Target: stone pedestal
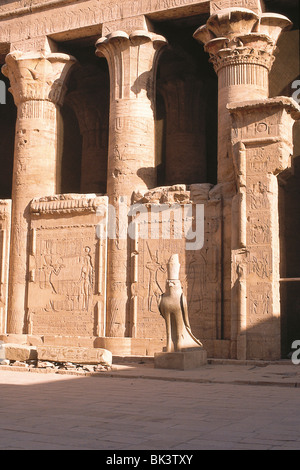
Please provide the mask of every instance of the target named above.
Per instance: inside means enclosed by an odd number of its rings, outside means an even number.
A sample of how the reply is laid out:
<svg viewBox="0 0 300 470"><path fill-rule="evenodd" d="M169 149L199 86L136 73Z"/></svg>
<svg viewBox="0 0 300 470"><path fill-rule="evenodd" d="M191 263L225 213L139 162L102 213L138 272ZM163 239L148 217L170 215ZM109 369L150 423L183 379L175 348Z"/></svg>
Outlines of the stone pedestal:
<svg viewBox="0 0 300 470"><path fill-rule="evenodd" d="M201 367L207 364L207 353L205 349L199 348L199 349L183 351L167 353L156 353L154 357L155 362L155 368L160 369L166 369L187 370L196 369Z"/></svg>

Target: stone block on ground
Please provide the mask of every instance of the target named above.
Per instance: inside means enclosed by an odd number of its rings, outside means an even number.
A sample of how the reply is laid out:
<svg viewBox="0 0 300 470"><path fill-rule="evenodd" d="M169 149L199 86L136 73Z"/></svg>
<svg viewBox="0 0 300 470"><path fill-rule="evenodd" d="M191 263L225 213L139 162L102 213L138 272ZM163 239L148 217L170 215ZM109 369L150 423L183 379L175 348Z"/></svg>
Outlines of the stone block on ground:
<svg viewBox="0 0 300 470"><path fill-rule="evenodd" d="M100 364L111 368L112 362L112 353L106 349L94 348L69 347L55 346L38 346L37 351L38 359L42 361L50 361L67 363L84 364Z"/></svg>
<svg viewBox="0 0 300 470"><path fill-rule="evenodd" d="M193 351L184 351L168 353L161 352L154 355L154 360L155 368L160 369L170 369L185 370L196 369L201 367L207 364L207 354L206 350L202 349L196 349Z"/></svg>
<svg viewBox="0 0 300 470"><path fill-rule="evenodd" d="M1 357L6 360L13 361L18 361L22 362L30 360L34 360L37 359L37 350L35 346L22 345L20 344L5 343L1 345Z"/></svg>

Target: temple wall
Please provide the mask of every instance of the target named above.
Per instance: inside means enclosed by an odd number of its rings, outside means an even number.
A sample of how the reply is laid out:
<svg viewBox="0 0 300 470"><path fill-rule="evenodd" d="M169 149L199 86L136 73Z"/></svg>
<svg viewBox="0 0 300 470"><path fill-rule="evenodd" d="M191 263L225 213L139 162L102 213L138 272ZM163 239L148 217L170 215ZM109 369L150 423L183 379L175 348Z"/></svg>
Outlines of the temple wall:
<svg viewBox="0 0 300 470"><path fill-rule="evenodd" d="M291 227L299 196L297 157L299 153L299 107L292 97L299 67L294 51L300 28L283 15L269 12L270 3L257 0L121 0L117 2L93 0L26 0L7 2L0 0L0 59L3 83L11 92L5 105L0 104L0 137L2 141L0 187L0 334L35 338L53 346L68 344L110 348L114 354L149 354L160 351L166 340L166 326L158 305L166 286L168 261L174 253L179 255L181 284L187 300L192 331L202 342L210 357L241 359L280 359L283 340L287 351L298 308L288 294L296 295L292 285L281 283L292 275L299 281L295 261L288 251L289 242L295 247L297 243ZM289 307L293 312L291 322L287 319Z"/></svg>

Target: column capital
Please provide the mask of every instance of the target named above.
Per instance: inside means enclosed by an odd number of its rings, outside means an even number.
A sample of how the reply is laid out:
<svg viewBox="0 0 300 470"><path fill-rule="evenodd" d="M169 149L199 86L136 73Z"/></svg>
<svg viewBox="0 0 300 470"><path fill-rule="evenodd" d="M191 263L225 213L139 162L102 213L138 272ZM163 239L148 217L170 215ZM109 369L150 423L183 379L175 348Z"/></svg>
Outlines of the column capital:
<svg viewBox="0 0 300 470"><path fill-rule="evenodd" d="M17 106L22 103L28 101L49 101L57 105L62 105L66 90L66 80L72 66L76 63L76 59L70 55L58 53L42 54L44 53L24 53L20 51L16 51L9 53L6 57L6 63L2 68L2 73L9 78L11 85L10 91L13 96Z"/></svg>
<svg viewBox="0 0 300 470"><path fill-rule="evenodd" d="M276 49L277 42L282 31L288 30L292 27L292 23L289 19L282 15L271 13L262 13L258 14L251 10L244 8L228 8L218 12L210 17L205 25L201 26L194 34L195 39L204 44L205 51L210 54L210 59L217 73L224 67L230 65L253 64L262 66L266 68L270 71L274 61L274 53Z"/></svg>
<svg viewBox="0 0 300 470"><path fill-rule="evenodd" d="M113 100L120 99L133 99L145 97L147 98L151 93L152 82L150 72L154 79L155 58L163 46L167 45L167 41L163 36L144 30L137 30L129 34L123 31L117 31L99 39L96 44L96 55L99 57L106 57L109 66L112 90L111 91Z"/></svg>

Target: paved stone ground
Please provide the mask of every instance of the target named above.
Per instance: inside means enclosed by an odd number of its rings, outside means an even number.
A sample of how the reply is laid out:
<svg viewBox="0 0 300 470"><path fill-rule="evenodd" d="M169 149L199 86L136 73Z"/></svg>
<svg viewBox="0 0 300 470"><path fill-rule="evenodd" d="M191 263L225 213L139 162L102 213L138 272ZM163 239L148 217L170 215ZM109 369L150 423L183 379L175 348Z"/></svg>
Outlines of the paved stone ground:
<svg viewBox="0 0 300 470"><path fill-rule="evenodd" d="M113 372L104 373L99 377L87 377L65 374L21 372L0 368L0 450L103 450L110 451L167 450L172 453L202 450L235 450L300 449L300 387L300 366L282 365L266 365L262 367L253 364L237 365L214 363L196 371L179 372L154 370L151 364L122 365L116 366Z"/></svg>

